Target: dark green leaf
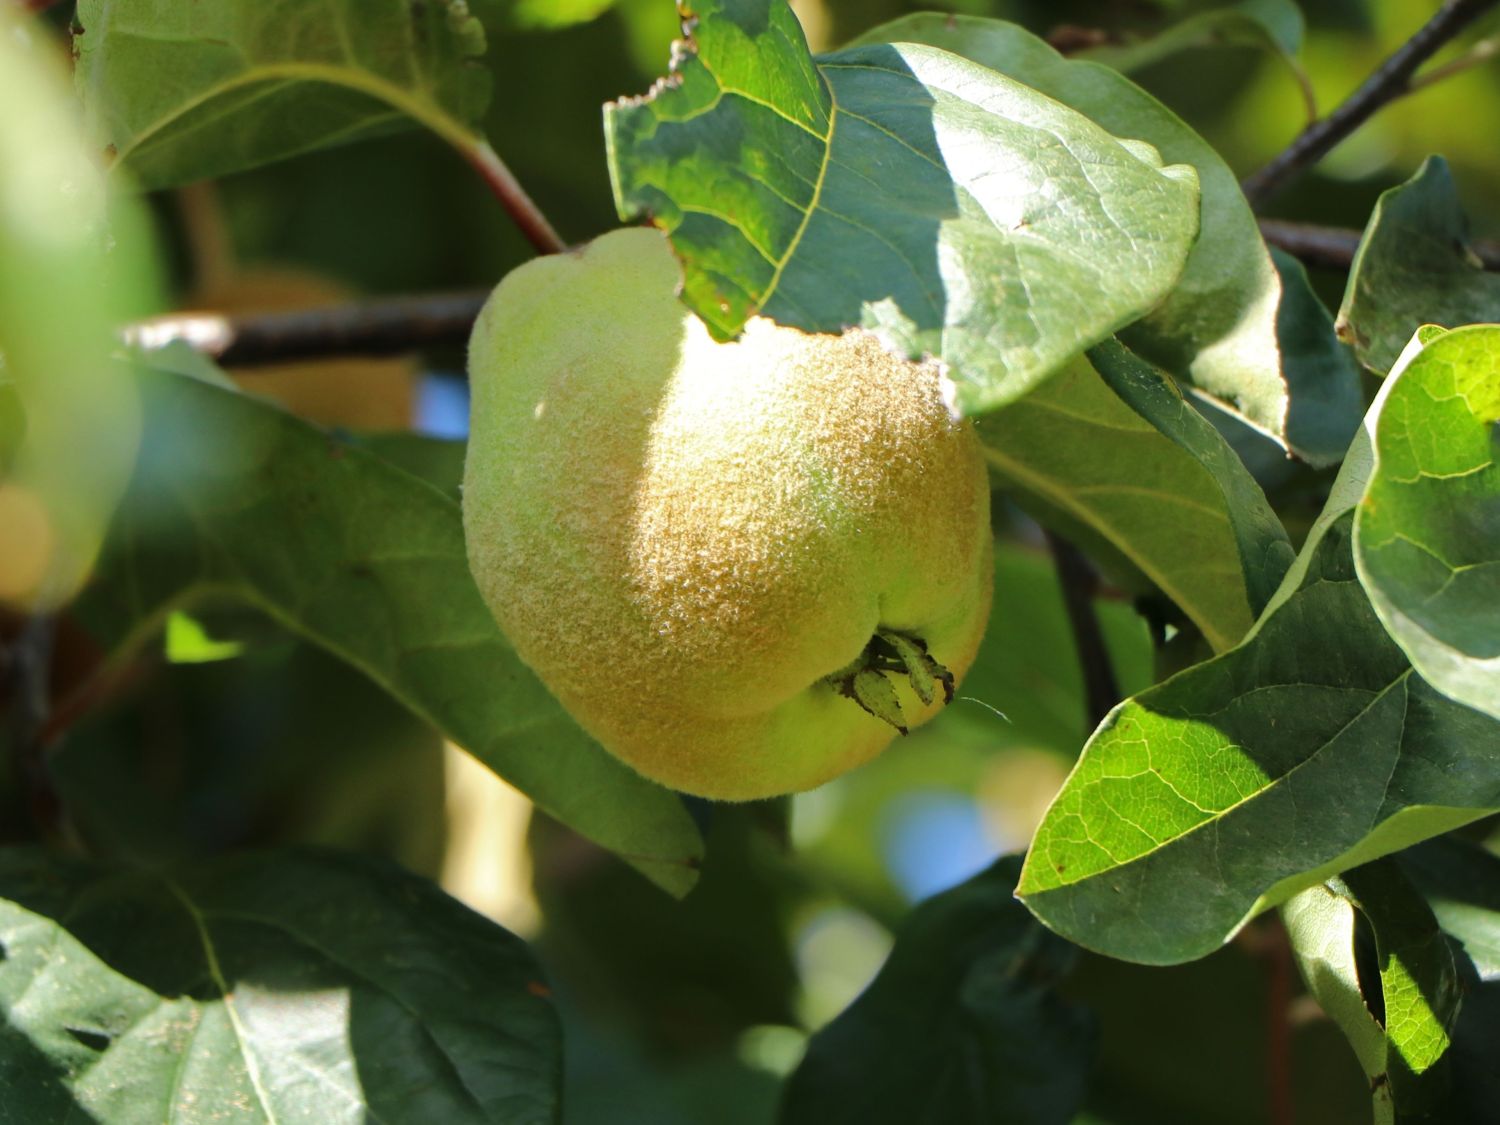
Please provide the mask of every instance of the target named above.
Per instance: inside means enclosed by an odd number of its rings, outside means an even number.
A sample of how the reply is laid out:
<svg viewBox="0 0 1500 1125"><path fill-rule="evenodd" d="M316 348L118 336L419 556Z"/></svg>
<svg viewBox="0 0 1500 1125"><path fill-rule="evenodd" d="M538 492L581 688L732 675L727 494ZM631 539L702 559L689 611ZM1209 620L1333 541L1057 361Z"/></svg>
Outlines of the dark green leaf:
<svg viewBox="0 0 1500 1125"><path fill-rule="evenodd" d="M1309 122L1318 116L1312 84L1298 60L1305 32L1305 19L1294 0L1243 0L1230 6L1199 12L1173 23L1159 33L1145 38L1087 48L1073 56L1101 63L1125 73L1145 69L1180 52L1204 48L1242 46L1260 49L1278 58L1285 65L1301 90Z"/></svg>
<svg viewBox="0 0 1500 1125"><path fill-rule="evenodd" d="M466 445L465 441L437 438L406 432L359 434L353 441L404 471L425 481L456 501L459 499Z"/></svg>
<svg viewBox="0 0 1500 1125"><path fill-rule="evenodd" d="M646 97L606 107L606 128L618 206L625 217L646 214L668 230L685 264L685 299L718 335L731 336L755 313L811 331L863 323L910 352L940 355L954 369L960 406L974 414L1016 399L1073 356L1154 307L1175 285L1198 229L1196 176L1188 166L1163 167L1156 151L1140 141L1122 141L1045 95L960 57L922 45L871 44L813 59L785 0L695 3L689 44L669 78Z"/></svg>
<svg viewBox="0 0 1500 1125"><path fill-rule="evenodd" d="M890 41L917 42L953 52L1018 81L1073 108L1118 137L1140 138L1155 146L1166 160L1195 167L1202 190L1202 228L1175 289L1123 337L1128 345L1275 438L1312 464L1336 464L1357 427L1363 407L1355 365L1333 336L1330 320L1299 268L1275 268L1234 173L1213 148L1166 107L1119 73L1097 63L1069 60L1021 27L995 20L922 13L871 30L860 42Z"/></svg>
<svg viewBox="0 0 1500 1125"><path fill-rule="evenodd" d="M543 1125L559 1121L560 1031L539 971L524 943L419 879L383 861L333 853L294 852L246 854L167 874L101 870L14 849L0 854L0 1117L6 1123L99 1120L112 1125L219 1122L446 1122Z"/></svg>
<svg viewBox="0 0 1500 1125"><path fill-rule="evenodd" d="M1443 693L1500 720L1500 326L1475 326L1440 335L1429 342L1389 379L1372 411L1374 462L1355 523L1355 555L1361 580L1377 613L1419 673Z"/></svg>
<svg viewBox="0 0 1500 1125"><path fill-rule="evenodd" d="M1046 924L1079 943L1125 959L1164 964L1203 955L1222 943L1255 913L1330 875L1500 809L1500 763L1490 751L1500 736L1500 723L1444 697L1417 676L1375 616L1355 576L1350 540L1353 517L1336 490L1331 519L1320 523L1268 610L1242 646L1154 687L1117 708L1095 734L1035 836L1019 891Z"/></svg>
<svg viewBox="0 0 1500 1125"><path fill-rule="evenodd" d="M1349 349L1339 342L1328 310L1312 288L1302 264L1274 247L1270 254L1280 277L1281 297L1276 319L1277 338L1286 385L1285 422L1270 428L1270 434L1313 467L1327 467L1339 463L1358 428L1365 401L1358 367Z"/></svg>
<svg viewBox="0 0 1500 1125"><path fill-rule="evenodd" d="M1384 859L1349 871L1340 879L1304 891L1285 904L1283 916L1311 992L1345 1032L1370 1079L1377 1121L1457 1120L1443 1113L1452 1093L1452 1036L1460 1004L1459 980L1450 948L1430 909L1393 859ZM1368 978L1361 974L1359 914L1373 935L1375 974Z"/></svg>
<svg viewBox="0 0 1500 1125"><path fill-rule="evenodd" d="M1093 1049L1092 1021L1056 994L1055 986L1071 967L1076 951L1038 926L1011 896L1020 860L1008 856L969 881L919 905L899 930L891 956L869 988L837 1019L813 1037L804 1060L788 1082L779 1125L907 1125L959 1122L981 1125L1066 1125L1080 1108Z"/></svg>
<svg viewBox="0 0 1500 1125"><path fill-rule="evenodd" d="M117 529L114 581L100 588L90 608L106 635L127 648L157 630L169 611L202 594L224 595L247 602L354 665L565 823L623 856L663 887L682 894L692 885L702 842L676 795L637 776L586 737L507 645L469 576L458 503L435 488L259 400L185 376L144 372L148 437L129 508Z"/></svg>
<svg viewBox="0 0 1500 1125"><path fill-rule="evenodd" d="M291 0L231 0L186 4L171 0L81 0L78 7L77 80L93 130L145 187L160 188L224 174L417 122L470 152L488 149L476 127L489 99L489 77L479 58L485 51L483 28L460 0L338 0L314 5Z"/></svg>
<svg viewBox="0 0 1500 1125"><path fill-rule="evenodd" d="M1450 327L1500 320L1500 274L1488 272L1468 245L1468 225L1446 162L1436 155L1429 158L1411 181L1383 193L1371 216L1350 271L1337 322L1339 336L1351 344L1361 362L1380 374L1390 371L1417 327L1430 322Z"/></svg>
<svg viewBox="0 0 1500 1125"><path fill-rule="evenodd" d="M1238 642L1277 586L1293 554L1286 535L1253 479L1212 425L1186 403L1171 381L1115 343L1098 347L1017 403L979 420L979 432L992 468L1044 522L1055 526L1104 559L1122 563L1172 598L1220 651Z"/></svg>

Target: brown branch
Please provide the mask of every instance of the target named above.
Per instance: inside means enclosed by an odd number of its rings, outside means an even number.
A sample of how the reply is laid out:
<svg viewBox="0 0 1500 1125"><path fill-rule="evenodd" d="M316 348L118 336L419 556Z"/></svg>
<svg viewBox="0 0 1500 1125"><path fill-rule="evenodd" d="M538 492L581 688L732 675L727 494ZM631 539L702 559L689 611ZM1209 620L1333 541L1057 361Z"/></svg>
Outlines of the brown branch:
<svg viewBox="0 0 1500 1125"><path fill-rule="evenodd" d="M128 326L123 333L128 343L156 348L174 340L182 340L226 367L253 366L324 357L392 355L428 346L463 346L489 291L476 291L402 296L298 310L246 314L174 313ZM1282 248L1309 265L1333 269L1349 269L1361 236L1359 231L1262 218L1259 228L1268 243ZM1500 243L1482 242L1470 245L1488 269L1500 271Z"/></svg>
<svg viewBox="0 0 1500 1125"><path fill-rule="evenodd" d="M1265 242L1285 250L1307 265L1331 269L1349 269L1362 236L1362 231L1348 228L1338 228L1272 219L1262 219L1258 222ZM1487 270L1500 271L1500 242L1476 242L1469 245Z"/></svg>
<svg viewBox="0 0 1500 1125"><path fill-rule="evenodd" d="M1099 576L1087 559L1073 543L1044 528L1045 539L1054 559L1084 683L1087 728L1085 735L1091 733L1120 699L1120 692L1093 602L1099 587Z"/></svg>
<svg viewBox="0 0 1500 1125"><path fill-rule="evenodd" d="M1315 164L1383 106L1411 91L1412 79L1417 69L1456 35L1500 0L1446 0L1442 8L1378 68L1358 89L1326 117L1309 125L1272 161L1242 182L1242 188L1253 206L1263 204L1295 176Z"/></svg>
<svg viewBox="0 0 1500 1125"><path fill-rule="evenodd" d="M474 292L397 297L298 310L252 314L187 313L162 316L128 326L123 333L127 343L152 349L180 339L225 366L252 366L331 356L397 354L425 346L464 345L489 291Z"/></svg>

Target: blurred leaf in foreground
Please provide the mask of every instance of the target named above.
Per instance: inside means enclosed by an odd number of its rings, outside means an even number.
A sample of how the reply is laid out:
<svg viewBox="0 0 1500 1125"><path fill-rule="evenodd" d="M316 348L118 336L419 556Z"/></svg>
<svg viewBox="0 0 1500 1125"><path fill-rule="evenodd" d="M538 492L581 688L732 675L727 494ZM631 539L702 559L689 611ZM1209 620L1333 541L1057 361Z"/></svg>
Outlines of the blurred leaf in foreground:
<svg viewBox="0 0 1500 1125"><path fill-rule="evenodd" d="M69 599L88 575L136 454L140 422L135 389L123 368L110 360L116 326L130 315L154 310L156 279L142 215L129 200L110 200L102 177L90 157L50 30L6 4L0 7L0 329L0 509L0 601L44 609Z"/></svg>

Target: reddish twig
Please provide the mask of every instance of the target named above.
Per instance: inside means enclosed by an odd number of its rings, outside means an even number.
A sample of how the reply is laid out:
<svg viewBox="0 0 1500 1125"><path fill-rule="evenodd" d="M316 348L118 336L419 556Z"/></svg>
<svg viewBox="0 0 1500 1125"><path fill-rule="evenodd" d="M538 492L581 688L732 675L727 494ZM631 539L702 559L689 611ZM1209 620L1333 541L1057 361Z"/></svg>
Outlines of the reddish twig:
<svg viewBox="0 0 1500 1125"><path fill-rule="evenodd" d="M484 179L528 241L539 254L553 254L566 249L566 244L497 153L485 142L466 151L469 160Z"/></svg>

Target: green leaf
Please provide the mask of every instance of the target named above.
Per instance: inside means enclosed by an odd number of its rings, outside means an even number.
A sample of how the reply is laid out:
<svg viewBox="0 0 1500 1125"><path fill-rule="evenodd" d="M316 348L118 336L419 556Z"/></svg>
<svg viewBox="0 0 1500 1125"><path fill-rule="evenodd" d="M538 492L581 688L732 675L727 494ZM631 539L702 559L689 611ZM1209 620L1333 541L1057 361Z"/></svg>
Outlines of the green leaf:
<svg viewBox="0 0 1500 1125"><path fill-rule="evenodd" d="M524 28L561 28L593 20L614 6L618 0L515 0L511 6L511 15L517 25Z"/></svg>
<svg viewBox="0 0 1500 1125"><path fill-rule="evenodd" d="M237 657L245 651L245 642L233 640L219 640L211 636L200 620L184 611L173 611L168 615L165 625L164 651L169 663L180 664L210 663Z"/></svg>
<svg viewBox="0 0 1500 1125"><path fill-rule="evenodd" d="M1318 117L1315 95L1309 78L1299 61L1306 25L1301 9L1291 0L1242 0L1242 2L1192 15L1147 38L1087 48L1071 56L1105 64L1125 74L1150 67L1178 53L1208 47L1244 46L1262 50L1281 60L1297 83L1304 99L1308 122Z"/></svg>
<svg viewBox="0 0 1500 1125"><path fill-rule="evenodd" d="M1420 674L1448 696L1500 719L1500 326L1477 326L1449 332L1431 340L1389 378L1371 412L1373 464L1355 522L1355 557L1361 579L1377 614Z"/></svg>
<svg viewBox="0 0 1500 1125"><path fill-rule="evenodd" d="M669 231L685 266L684 298L717 335L732 336L754 314L817 332L862 323L913 354L939 354L955 372L959 405L976 414L1016 399L1078 353L1153 308L1175 285L1198 228L1196 176L1186 165L1163 168L1157 152L1139 141L1122 141L1045 95L957 56L922 45L869 44L813 59L786 0L695 3L688 42L670 77L647 96L606 107L606 133L617 204L623 217L645 214Z"/></svg>
<svg viewBox="0 0 1500 1125"><path fill-rule="evenodd" d="M1123 337L1127 344L1315 465L1337 464L1358 424L1363 408L1356 366L1332 334L1330 319L1299 268L1273 263L1233 171L1210 145L1165 106L1117 72L1098 63L1065 59L1044 41L1017 26L997 20L920 13L869 31L859 42L915 42L947 50L1007 76L1078 111L1117 137L1139 138L1156 147L1165 161L1195 167L1202 190L1201 230L1174 290Z"/></svg>
<svg viewBox="0 0 1500 1125"><path fill-rule="evenodd" d="M181 375L145 371L140 378L148 406L145 451L127 511L116 531L112 578L91 601L92 621L121 647L116 664L181 605L203 595L225 596L248 603L357 667L535 801L543 810L621 856L672 893L685 893L695 879L702 841L676 795L641 778L610 756L580 730L507 645L470 578L458 502L377 458L259 400Z"/></svg>
<svg viewBox="0 0 1500 1125"><path fill-rule="evenodd" d="M353 442L408 473L425 481L456 501L460 498L466 442L460 440L442 439L409 432L362 433L353 437Z"/></svg>
<svg viewBox="0 0 1500 1125"><path fill-rule="evenodd" d="M1227 649L1240 640L1279 583L1293 555L1285 533L1256 484L1216 429L1184 401L1172 382L1113 342L1095 349L1016 404L980 419L977 427L991 468L1035 515L1128 575L1136 572L1165 593L1194 621L1217 650Z"/></svg>
<svg viewBox="0 0 1500 1125"><path fill-rule="evenodd" d="M1446 160L1432 155L1409 182L1384 192L1371 215L1349 274L1336 328L1364 365L1383 375L1391 369L1418 326L1432 322L1450 327L1500 320L1500 274L1486 272L1480 259L1468 246L1468 228Z"/></svg>
<svg viewBox="0 0 1500 1125"><path fill-rule="evenodd" d="M1204 955L1229 938L1249 917L1325 877L1500 809L1500 761L1492 754L1500 724L1441 695L1415 674L1370 607L1355 576L1351 547L1353 516L1336 488L1330 517L1318 525L1272 604L1240 647L1179 674L1116 708L1096 732L1035 835L1018 891L1041 919L1066 937L1111 956L1151 963L1170 963Z"/></svg>
<svg viewBox="0 0 1500 1125"><path fill-rule="evenodd" d="M7 475L0 483L0 603L47 607L66 601L87 578L136 454L140 411L131 384L110 360L116 325L130 314L153 311L157 282L143 216L131 200L112 200L92 161L50 30L6 4L0 7L0 215L0 463Z"/></svg>
<svg viewBox="0 0 1500 1125"><path fill-rule="evenodd" d="M0 853L0 1078L6 1092L0 1120L33 1123L69 1120L139 1123L424 1121L540 1125L558 1121L562 1037L539 970L524 943L421 880L384 861L331 852L248 853L168 874L98 869L15 849Z"/></svg>
<svg viewBox="0 0 1500 1125"><path fill-rule="evenodd" d="M909 1125L914 1122L961 1122L985 1125L1068 1123L1081 1106L1093 1053L1092 1020L1057 994L1056 986L1072 966L1076 951L1038 926L1011 897L1020 860L1007 856L973 879L918 905L898 931L893 952L873 983L849 1008L812 1038L804 1060L788 1081L778 1125Z"/></svg>
<svg viewBox="0 0 1500 1125"><path fill-rule="evenodd" d="M478 128L489 98L489 76L480 59L485 49L483 28L461 0L337 0L317 4L239 0L184 4L171 0L79 0L77 18L83 29L75 40L77 82L92 130L113 150L116 166L129 169L145 188L167 187L233 172L418 122L470 154L489 153Z"/></svg>
<svg viewBox="0 0 1500 1125"><path fill-rule="evenodd" d="M1284 905L1283 914L1309 990L1346 1033L1371 1082L1376 1121L1458 1120L1449 1116L1428 1117L1441 1110L1451 1095L1452 1068L1449 1054L1460 1001L1460 986L1451 950L1430 909L1394 860L1386 859L1348 871L1343 878L1303 891ZM1376 977L1361 977L1360 919L1373 935Z"/></svg>
<svg viewBox="0 0 1500 1125"><path fill-rule="evenodd" d="M1450 837L1442 837L1403 851L1396 857L1406 873L1423 893L1443 930L1458 941L1483 981L1500 982L1500 858L1485 848Z"/></svg>
<svg viewBox="0 0 1500 1125"><path fill-rule="evenodd" d="M9 474L26 429L25 412L21 405L20 397L13 383L0 376L0 474Z"/></svg>

